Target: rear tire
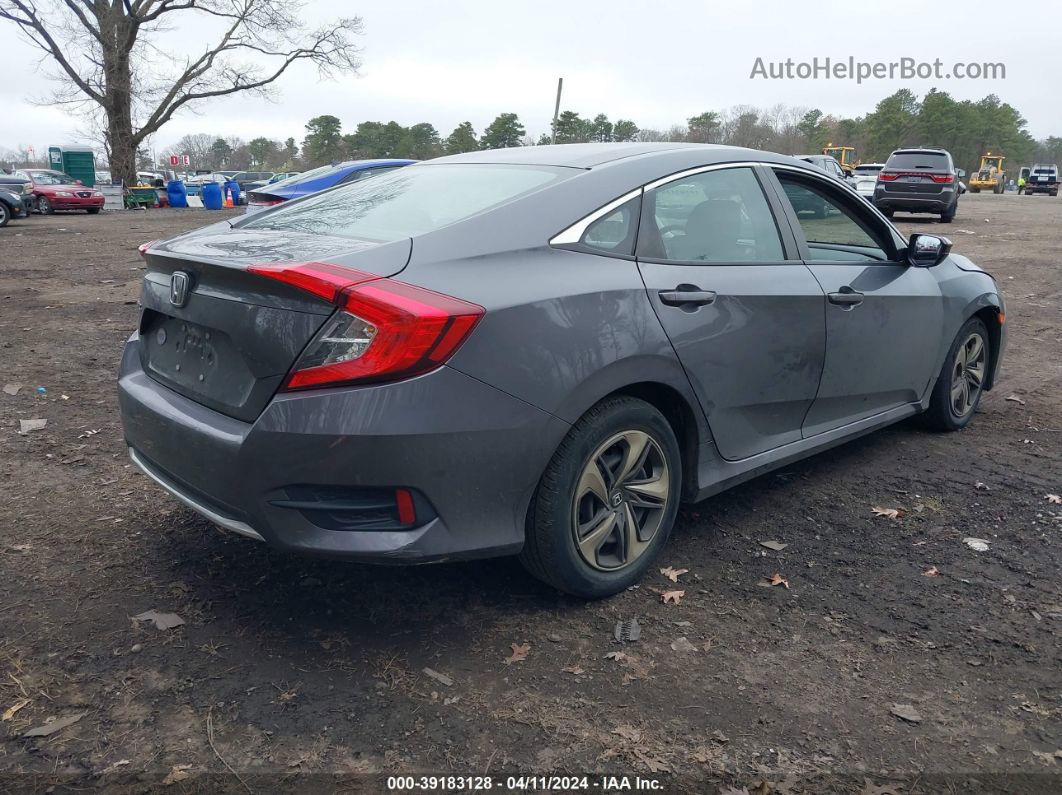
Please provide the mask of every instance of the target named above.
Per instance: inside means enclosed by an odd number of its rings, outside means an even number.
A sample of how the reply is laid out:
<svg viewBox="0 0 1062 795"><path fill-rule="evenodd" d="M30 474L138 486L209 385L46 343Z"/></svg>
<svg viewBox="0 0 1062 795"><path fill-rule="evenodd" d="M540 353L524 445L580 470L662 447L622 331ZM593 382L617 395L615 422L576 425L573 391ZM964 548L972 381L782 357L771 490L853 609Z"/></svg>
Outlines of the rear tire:
<svg viewBox="0 0 1062 795"><path fill-rule="evenodd" d="M954 219L955 215L957 211L957 205L950 208L941 214L940 219L940 223L952 223Z"/></svg>
<svg viewBox="0 0 1062 795"><path fill-rule="evenodd" d="M965 323L954 340L943 365L932 394L929 407L923 415L923 422L928 428L938 431L957 431L967 426L972 420L978 407L991 362L992 353L987 329L979 318L973 317Z"/></svg>
<svg viewBox="0 0 1062 795"><path fill-rule="evenodd" d="M574 425L551 459L532 499L520 561L533 576L567 593L593 600L613 595L639 582L667 540L677 513L682 480L681 454L675 434L666 418L653 406L637 398L620 396L604 400L591 409Z"/></svg>
<svg viewBox="0 0 1062 795"><path fill-rule="evenodd" d="M893 219L895 211L891 209L883 209L882 212L886 218Z"/></svg>

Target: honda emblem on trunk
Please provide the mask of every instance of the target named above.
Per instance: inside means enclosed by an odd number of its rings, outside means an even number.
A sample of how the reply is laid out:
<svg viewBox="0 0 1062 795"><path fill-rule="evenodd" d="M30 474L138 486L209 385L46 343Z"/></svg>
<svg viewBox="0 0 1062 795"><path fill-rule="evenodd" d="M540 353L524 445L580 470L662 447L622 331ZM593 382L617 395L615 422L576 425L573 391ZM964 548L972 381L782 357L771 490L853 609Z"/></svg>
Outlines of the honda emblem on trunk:
<svg viewBox="0 0 1062 795"><path fill-rule="evenodd" d="M179 308L184 306L187 302L191 284L191 277L189 273L182 271L176 271L171 275L170 290L170 301L172 305Z"/></svg>

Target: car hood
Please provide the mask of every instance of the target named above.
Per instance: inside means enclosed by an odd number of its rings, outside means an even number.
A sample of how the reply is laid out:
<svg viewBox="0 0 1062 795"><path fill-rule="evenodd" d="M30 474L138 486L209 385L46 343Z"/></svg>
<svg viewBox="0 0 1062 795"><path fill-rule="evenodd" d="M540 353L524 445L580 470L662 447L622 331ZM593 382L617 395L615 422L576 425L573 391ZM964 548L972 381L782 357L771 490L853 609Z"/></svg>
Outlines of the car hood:
<svg viewBox="0 0 1062 795"><path fill-rule="evenodd" d="M950 258L958 268L964 271L983 273L991 277L991 274L963 255L952 252Z"/></svg>

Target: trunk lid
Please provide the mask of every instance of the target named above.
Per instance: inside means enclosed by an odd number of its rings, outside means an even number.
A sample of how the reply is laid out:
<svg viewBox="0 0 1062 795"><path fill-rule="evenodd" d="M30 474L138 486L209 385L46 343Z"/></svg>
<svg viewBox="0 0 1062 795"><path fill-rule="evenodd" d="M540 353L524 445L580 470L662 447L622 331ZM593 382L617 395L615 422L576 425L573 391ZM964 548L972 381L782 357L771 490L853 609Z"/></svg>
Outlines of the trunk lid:
<svg viewBox="0 0 1062 795"><path fill-rule="evenodd" d="M382 245L344 238L276 231L231 229L227 223L154 245L146 254L147 269L141 293L141 363L148 376L185 396L222 413L244 421L253 421L264 408L303 349L336 307L312 294L246 271L251 264L322 261L388 277L404 269L412 246L408 239Z"/></svg>

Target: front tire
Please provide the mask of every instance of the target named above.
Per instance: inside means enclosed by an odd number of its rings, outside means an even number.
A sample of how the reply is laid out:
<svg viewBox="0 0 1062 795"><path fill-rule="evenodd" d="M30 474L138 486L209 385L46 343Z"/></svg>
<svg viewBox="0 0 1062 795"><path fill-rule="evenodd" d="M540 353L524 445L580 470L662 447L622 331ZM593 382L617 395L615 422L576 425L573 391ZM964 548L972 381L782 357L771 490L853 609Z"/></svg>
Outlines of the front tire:
<svg viewBox="0 0 1062 795"><path fill-rule="evenodd" d="M0 229L8 224L12 216L12 212L4 202L0 202Z"/></svg>
<svg viewBox="0 0 1062 795"><path fill-rule="evenodd" d="M923 416L924 422L929 428L939 431L957 431L969 424L975 414L981 398L991 359L990 341L986 327L979 318L973 317L964 324L953 342L938 378L932 394L929 407Z"/></svg>
<svg viewBox="0 0 1062 795"><path fill-rule="evenodd" d="M677 513L682 480L681 454L675 434L666 418L653 406L634 397L620 396L604 400L585 414L572 428L548 464L531 503L521 561L533 576L567 593L593 599L611 596L639 582L668 538Z"/></svg>
<svg viewBox="0 0 1062 795"><path fill-rule="evenodd" d="M91 208L86 208L88 214L97 214L101 211L99 207L93 207Z"/></svg>
<svg viewBox="0 0 1062 795"><path fill-rule="evenodd" d="M37 200L37 204L38 212L43 215L51 215L54 211L50 202L46 197L40 196Z"/></svg>

